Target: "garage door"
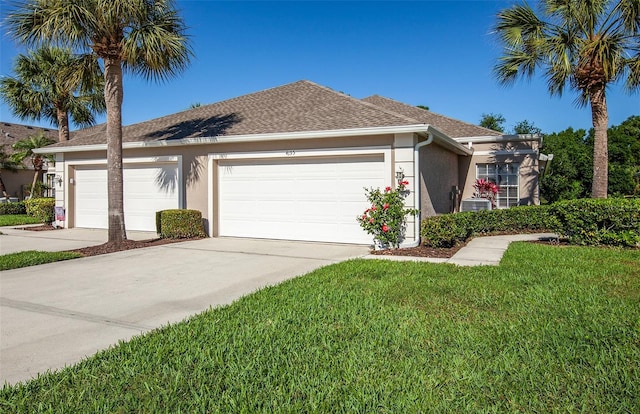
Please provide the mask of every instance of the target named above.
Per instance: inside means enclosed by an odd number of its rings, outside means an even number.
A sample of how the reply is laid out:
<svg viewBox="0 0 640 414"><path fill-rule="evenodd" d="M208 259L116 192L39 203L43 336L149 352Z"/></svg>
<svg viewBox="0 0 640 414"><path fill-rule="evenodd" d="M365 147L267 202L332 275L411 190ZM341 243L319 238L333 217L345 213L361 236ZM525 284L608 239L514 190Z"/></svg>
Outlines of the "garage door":
<svg viewBox="0 0 640 414"><path fill-rule="evenodd" d="M123 171L125 224L127 230L155 231L155 212L161 210L179 208L177 181L177 163L125 166ZM87 228L108 228L107 180L107 172L105 166L86 167L76 167L75 178L75 226Z"/></svg>
<svg viewBox="0 0 640 414"><path fill-rule="evenodd" d="M363 187L383 187L385 183L385 169L382 155L361 157L280 159L260 160L234 160L220 161L218 169L219 183L219 235L227 236L354 243L371 243L371 237L362 230L355 218L368 207Z"/></svg>

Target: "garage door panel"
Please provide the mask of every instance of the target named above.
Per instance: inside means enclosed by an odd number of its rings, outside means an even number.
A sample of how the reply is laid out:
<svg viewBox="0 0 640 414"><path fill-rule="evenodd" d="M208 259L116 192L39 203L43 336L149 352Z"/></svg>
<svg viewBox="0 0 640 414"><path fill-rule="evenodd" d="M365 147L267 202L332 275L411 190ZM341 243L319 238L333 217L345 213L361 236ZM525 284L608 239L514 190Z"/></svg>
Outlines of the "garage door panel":
<svg viewBox="0 0 640 414"><path fill-rule="evenodd" d="M178 174L177 163L163 165L143 166L125 166L123 170L124 194L125 227L129 230L155 231L155 212L166 209L179 208L178 193L176 182ZM107 170L103 167L76 167L75 203L76 207L75 222L75 227L98 228L108 228Z"/></svg>
<svg viewBox="0 0 640 414"><path fill-rule="evenodd" d="M374 156L325 159L312 158L306 159L221 161L219 165L219 233L225 236L250 237L354 243L370 243L370 237L358 225L355 218L368 206L363 187L382 187L385 183L385 172L382 154Z"/></svg>

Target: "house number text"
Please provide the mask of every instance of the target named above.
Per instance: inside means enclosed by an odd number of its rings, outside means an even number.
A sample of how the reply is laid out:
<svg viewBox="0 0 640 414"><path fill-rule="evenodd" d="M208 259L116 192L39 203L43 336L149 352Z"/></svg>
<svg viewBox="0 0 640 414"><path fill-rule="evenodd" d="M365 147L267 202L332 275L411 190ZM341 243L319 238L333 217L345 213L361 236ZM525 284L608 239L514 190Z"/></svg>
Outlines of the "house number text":
<svg viewBox="0 0 640 414"><path fill-rule="evenodd" d="M286 153L287 156L294 156L295 154L295 150L287 150Z"/></svg>

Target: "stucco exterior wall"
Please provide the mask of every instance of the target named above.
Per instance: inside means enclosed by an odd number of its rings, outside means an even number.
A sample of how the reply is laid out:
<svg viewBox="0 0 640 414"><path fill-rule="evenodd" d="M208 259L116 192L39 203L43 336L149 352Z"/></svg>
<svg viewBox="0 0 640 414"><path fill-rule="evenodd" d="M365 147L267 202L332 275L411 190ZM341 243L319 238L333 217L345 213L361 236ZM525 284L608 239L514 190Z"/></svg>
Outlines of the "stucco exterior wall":
<svg viewBox="0 0 640 414"><path fill-rule="evenodd" d="M367 136L298 140L291 140L245 143L223 143L196 145L123 149L123 159L126 167L127 159L138 158L181 157L182 173L182 184L185 188L182 203L185 208L201 211L208 228L209 221L216 218L209 217L209 194L217 194L216 174L210 174L209 156L216 154L224 157L224 154L239 152L282 152L284 158L286 151L300 151L310 149L351 148L380 147L384 146L391 147L394 142L394 135ZM92 161L103 162L106 158L106 150L94 151L71 152L57 155L56 174L63 176L63 185L68 186L65 192L63 188L56 188L56 205L67 207L67 221L65 225L69 227L74 227L73 213L75 209L74 190L71 181L75 176L75 164L80 162L85 164ZM211 167L215 173L218 164L214 162ZM391 182L394 172L389 170L389 182ZM214 196L214 216L217 202Z"/></svg>
<svg viewBox="0 0 640 414"><path fill-rule="evenodd" d="M539 153L539 141L505 141L489 143L472 143L474 154L469 160L461 160L459 167L461 181L460 185L463 190L461 199L472 198L474 191L473 185L476 179L476 165L490 163L494 164L509 163L519 163L519 205L526 205L539 204L539 189L538 185L539 167L538 157Z"/></svg>
<svg viewBox="0 0 640 414"><path fill-rule="evenodd" d="M451 206L450 193L453 187L459 185L459 156L435 144L431 144L420 149L420 159L421 211L421 217L426 217L451 212Z"/></svg>
<svg viewBox="0 0 640 414"><path fill-rule="evenodd" d="M16 197L22 200L25 195L23 190L32 183L34 174L33 170L20 169L14 172L7 170L2 170L2 179L5 185L7 194L11 197ZM42 180L42 171L39 175L38 180Z"/></svg>

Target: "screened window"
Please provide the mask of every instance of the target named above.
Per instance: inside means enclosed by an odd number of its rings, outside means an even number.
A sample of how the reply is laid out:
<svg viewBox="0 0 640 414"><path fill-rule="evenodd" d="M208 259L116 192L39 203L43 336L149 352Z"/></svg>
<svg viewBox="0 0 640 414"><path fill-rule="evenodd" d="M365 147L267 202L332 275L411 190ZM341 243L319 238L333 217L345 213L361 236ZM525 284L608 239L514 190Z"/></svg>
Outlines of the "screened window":
<svg viewBox="0 0 640 414"><path fill-rule="evenodd" d="M497 184L499 188L496 203L499 208L506 208L519 205L519 163L506 163L504 164L477 164L477 172L476 177L479 179L483 178Z"/></svg>

